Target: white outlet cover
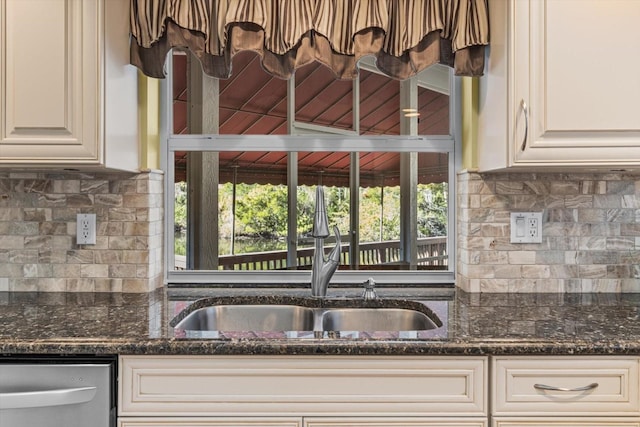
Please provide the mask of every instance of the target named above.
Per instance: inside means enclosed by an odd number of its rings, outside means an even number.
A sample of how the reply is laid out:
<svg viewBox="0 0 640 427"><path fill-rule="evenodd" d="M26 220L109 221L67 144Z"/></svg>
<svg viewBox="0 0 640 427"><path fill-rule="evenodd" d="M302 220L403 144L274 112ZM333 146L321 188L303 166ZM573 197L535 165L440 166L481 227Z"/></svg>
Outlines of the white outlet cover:
<svg viewBox="0 0 640 427"><path fill-rule="evenodd" d="M510 217L510 243L542 243L542 212L511 212Z"/></svg>
<svg viewBox="0 0 640 427"><path fill-rule="evenodd" d="M79 245L86 245L84 244L95 245L96 243L96 214L77 214L77 230L76 243Z"/></svg>

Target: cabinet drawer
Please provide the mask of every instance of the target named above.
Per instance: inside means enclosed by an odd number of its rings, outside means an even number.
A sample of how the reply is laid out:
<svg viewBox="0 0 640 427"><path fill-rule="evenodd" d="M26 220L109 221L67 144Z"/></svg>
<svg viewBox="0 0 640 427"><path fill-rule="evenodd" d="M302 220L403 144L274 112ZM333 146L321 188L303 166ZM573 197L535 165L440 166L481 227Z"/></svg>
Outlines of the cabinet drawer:
<svg viewBox="0 0 640 427"><path fill-rule="evenodd" d="M120 373L119 414L123 416L148 416L229 415L264 416L331 415L375 416L391 415L420 416L432 414L443 415L485 416L487 412L487 399L484 392L487 384L487 359L480 357L447 358L431 357L399 357L279 356L269 357L257 356L209 357L125 356L120 359Z"/></svg>
<svg viewBox="0 0 640 427"><path fill-rule="evenodd" d="M502 358L498 357L493 360L493 411L495 415L508 414L534 415L555 414L596 415L600 414L633 415L639 414L639 379L637 358L602 357L542 357Z"/></svg>

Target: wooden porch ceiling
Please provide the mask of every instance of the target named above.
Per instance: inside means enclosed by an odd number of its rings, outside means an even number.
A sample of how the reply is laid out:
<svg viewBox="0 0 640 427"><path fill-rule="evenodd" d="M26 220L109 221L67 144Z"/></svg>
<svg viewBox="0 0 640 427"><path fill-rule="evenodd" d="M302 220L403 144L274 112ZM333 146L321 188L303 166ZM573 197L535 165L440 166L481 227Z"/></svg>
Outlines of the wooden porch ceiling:
<svg viewBox="0 0 640 427"><path fill-rule="evenodd" d="M243 52L233 58L233 74L228 80L220 80L220 134L247 135L287 135L287 82L266 73L261 67L259 57L251 52ZM353 130L352 84L350 80L337 80L327 68L316 62L297 70L295 100L297 122L330 127L345 130ZM400 135L400 116L399 81L365 70L360 71L360 135ZM235 170L238 182L283 183L286 178L286 153L269 151L265 146L265 152L220 152L220 182L230 182ZM299 180L301 184L316 184L321 170L324 185L348 185L349 153L337 152L299 152ZM420 87L418 97L419 120L418 124L419 134L447 135L449 127L449 96ZM400 162L398 153L360 153L361 185L379 185L381 179L390 184L396 180ZM174 134L189 134L187 114L187 56L178 53L174 58ZM446 154L423 155L423 172L431 176L429 182L446 182ZM177 152L175 156L176 181L186 180L186 152Z"/></svg>

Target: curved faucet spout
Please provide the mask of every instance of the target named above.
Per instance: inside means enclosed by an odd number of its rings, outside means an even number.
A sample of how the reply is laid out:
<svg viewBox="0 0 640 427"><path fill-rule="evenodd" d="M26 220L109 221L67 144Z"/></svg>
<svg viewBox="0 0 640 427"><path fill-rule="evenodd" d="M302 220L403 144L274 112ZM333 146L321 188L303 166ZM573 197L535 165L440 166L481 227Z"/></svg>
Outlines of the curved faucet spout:
<svg viewBox="0 0 640 427"><path fill-rule="evenodd" d="M339 265L341 249L341 239L338 226L333 227L336 238L336 244L331 250L326 258L324 256L323 238L316 238L316 243L313 262L311 286L312 296L317 297L325 297L329 283L332 277Z"/></svg>
<svg viewBox="0 0 640 427"><path fill-rule="evenodd" d="M311 288L312 296L317 297L325 297L328 285L339 264L341 248L341 239L338 227L333 227L336 238L336 245L330 252L326 259L324 255L324 239L329 236L328 227L328 218L325 206L324 193L323 187L319 185L316 190L316 202L315 213L312 236L315 238L315 248L312 267Z"/></svg>
<svg viewBox="0 0 640 427"><path fill-rule="evenodd" d="M319 184L316 189L316 195L315 206L314 219L312 233L312 237L317 238L325 238L329 236L328 216L326 210L326 206L323 187Z"/></svg>

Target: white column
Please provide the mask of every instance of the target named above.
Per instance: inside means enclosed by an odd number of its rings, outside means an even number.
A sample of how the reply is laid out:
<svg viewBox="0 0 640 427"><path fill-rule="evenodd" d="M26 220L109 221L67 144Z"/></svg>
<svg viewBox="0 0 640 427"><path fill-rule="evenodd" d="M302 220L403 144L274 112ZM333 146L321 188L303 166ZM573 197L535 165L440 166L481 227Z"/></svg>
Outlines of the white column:
<svg viewBox="0 0 640 427"><path fill-rule="evenodd" d="M401 192L400 196L401 224L400 234L401 256L403 261L409 263L410 267L415 267L417 263L417 181L418 157L416 152L408 153L402 152L400 156L400 178ZM400 134L405 135L418 135L418 117L406 117L402 109L409 109L418 111L418 88L416 77L400 82Z"/></svg>

